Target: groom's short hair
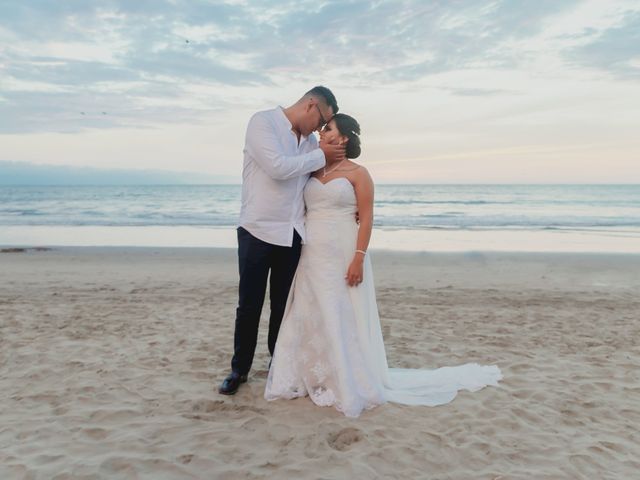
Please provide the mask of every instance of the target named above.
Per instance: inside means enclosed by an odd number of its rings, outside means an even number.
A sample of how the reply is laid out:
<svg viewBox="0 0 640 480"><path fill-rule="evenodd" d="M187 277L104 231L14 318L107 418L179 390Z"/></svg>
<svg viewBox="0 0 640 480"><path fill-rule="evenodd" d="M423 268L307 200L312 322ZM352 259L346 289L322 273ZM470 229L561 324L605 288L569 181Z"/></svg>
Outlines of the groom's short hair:
<svg viewBox="0 0 640 480"><path fill-rule="evenodd" d="M327 106L331 107L334 115L338 112L339 108L337 104L337 100L331 90L323 86L316 86L308 91L304 96L310 95L322 98Z"/></svg>

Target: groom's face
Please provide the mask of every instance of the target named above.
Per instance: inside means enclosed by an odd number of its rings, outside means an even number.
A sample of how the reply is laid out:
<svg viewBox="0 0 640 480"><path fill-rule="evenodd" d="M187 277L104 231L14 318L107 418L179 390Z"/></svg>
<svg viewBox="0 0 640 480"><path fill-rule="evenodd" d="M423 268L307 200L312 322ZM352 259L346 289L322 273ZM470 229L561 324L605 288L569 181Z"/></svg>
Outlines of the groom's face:
<svg viewBox="0 0 640 480"><path fill-rule="evenodd" d="M321 131L329 119L330 120L333 116L332 109L323 102L311 97L307 105L304 125L300 132L306 136L310 135L313 131Z"/></svg>

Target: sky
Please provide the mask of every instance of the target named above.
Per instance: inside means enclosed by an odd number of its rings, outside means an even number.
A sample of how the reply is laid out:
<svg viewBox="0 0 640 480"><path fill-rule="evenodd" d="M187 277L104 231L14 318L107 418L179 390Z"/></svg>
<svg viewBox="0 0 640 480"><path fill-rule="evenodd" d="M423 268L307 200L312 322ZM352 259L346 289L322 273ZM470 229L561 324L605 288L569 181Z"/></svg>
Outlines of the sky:
<svg viewBox="0 0 640 480"><path fill-rule="evenodd" d="M335 93L341 111L355 117L361 124L362 154L359 160L379 183L640 183L640 1L605 0L455 1L322 1L70 0L61 3L42 0L0 1L0 161L101 168L173 170L200 173L240 182L245 129L248 119L256 111L293 104L305 91L320 83Z"/></svg>

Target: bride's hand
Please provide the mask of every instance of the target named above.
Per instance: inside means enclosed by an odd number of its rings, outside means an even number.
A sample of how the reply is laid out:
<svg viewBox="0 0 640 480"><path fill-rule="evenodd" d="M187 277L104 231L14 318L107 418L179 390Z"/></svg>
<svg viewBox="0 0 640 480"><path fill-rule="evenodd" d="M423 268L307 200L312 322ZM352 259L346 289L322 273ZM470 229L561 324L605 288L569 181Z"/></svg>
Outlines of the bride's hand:
<svg viewBox="0 0 640 480"><path fill-rule="evenodd" d="M349 286L357 286L362 282L363 278L363 259L360 255L356 255L349 266L347 272L345 276L346 281Z"/></svg>

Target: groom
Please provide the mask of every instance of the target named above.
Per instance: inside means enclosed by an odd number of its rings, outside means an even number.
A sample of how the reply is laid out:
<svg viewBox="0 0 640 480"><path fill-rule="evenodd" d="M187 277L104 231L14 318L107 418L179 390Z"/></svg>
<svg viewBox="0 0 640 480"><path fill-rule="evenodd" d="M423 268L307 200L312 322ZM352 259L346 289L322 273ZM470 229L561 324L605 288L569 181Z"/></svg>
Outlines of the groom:
<svg viewBox="0 0 640 480"><path fill-rule="evenodd" d="M339 161L345 158L344 146L319 144L312 132L320 129L338 112L337 99L327 87L315 86L289 108L280 107L254 114L248 124L245 140L243 171L242 202L238 229L239 299L235 320L234 353L231 364L232 370L219 387L219 393L229 395L236 393L240 384L246 382L256 348L259 322L269 276L271 314L269 322L268 344L269 352L273 354L288 295L297 266L305 236L303 189L310 173L332 162Z"/></svg>

